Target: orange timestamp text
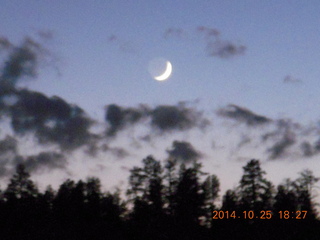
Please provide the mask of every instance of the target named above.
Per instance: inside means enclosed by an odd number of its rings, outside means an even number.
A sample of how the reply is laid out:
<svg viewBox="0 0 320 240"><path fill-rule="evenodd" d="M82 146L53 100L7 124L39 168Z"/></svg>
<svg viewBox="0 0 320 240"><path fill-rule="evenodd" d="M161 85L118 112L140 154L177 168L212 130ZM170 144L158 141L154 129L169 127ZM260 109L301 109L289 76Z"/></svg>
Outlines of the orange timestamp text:
<svg viewBox="0 0 320 240"><path fill-rule="evenodd" d="M256 212L252 210L248 211L236 212L238 211L225 211L219 210L221 211L213 211L213 215L212 219L257 219L266 220L271 219L276 216L278 219L282 219L286 220L291 219L299 219L297 220L305 219L307 215L307 211L306 210L296 211L290 211L286 210L275 213L273 211L269 210L263 210L259 212Z"/></svg>

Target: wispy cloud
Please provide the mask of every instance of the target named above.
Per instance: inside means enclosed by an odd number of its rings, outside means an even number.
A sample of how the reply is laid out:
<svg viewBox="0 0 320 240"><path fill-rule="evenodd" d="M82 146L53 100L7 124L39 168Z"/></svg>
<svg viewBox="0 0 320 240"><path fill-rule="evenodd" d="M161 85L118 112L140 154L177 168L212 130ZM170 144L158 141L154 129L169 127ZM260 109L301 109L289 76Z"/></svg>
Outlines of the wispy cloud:
<svg viewBox="0 0 320 240"><path fill-rule="evenodd" d="M293 77L294 76L288 75L284 77L283 82L283 83L288 84L293 84L302 83L303 81L301 79Z"/></svg>
<svg viewBox="0 0 320 240"><path fill-rule="evenodd" d="M164 36L165 40L166 39L174 38L183 40L186 36L193 35L200 36L200 37L204 43L204 50L207 56L212 57L216 57L226 59L245 54L247 47L242 44L238 44L230 40L226 40L221 38L221 34L218 29L204 26L199 26L194 30L196 31L191 33L181 28L169 28L165 31Z"/></svg>
<svg viewBox="0 0 320 240"><path fill-rule="evenodd" d="M241 123L244 123L249 126L254 126L266 124L271 122L272 120L264 116L259 115L247 109L233 104L229 104L229 105L223 108L220 108L217 112L218 115L222 117L232 119Z"/></svg>

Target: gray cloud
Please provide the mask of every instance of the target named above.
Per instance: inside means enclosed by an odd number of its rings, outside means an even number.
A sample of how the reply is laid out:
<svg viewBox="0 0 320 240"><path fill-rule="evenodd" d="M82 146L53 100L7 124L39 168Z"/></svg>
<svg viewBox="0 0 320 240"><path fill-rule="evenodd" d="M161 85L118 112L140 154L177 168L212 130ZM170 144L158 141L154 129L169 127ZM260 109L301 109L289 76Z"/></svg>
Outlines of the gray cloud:
<svg viewBox="0 0 320 240"><path fill-rule="evenodd" d="M39 37L45 40L52 40L54 37L54 32L50 30L39 30L37 33Z"/></svg>
<svg viewBox="0 0 320 240"><path fill-rule="evenodd" d="M203 40L205 45L204 49L207 55L207 56L214 57L223 58L225 59L234 57L238 55L242 55L247 51L247 47L241 44L237 44L229 40L221 39L220 31L214 28L203 26L198 26L196 29L196 34L200 36ZM181 39L189 34L184 29L180 28L172 28L167 29L164 34L164 39L174 38Z"/></svg>
<svg viewBox="0 0 320 240"><path fill-rule="evenodd" d="M8 88L12 89L16 87L17 81L23 79L23 77L33 77L37 76L37 71L40 61L43 61L48 51L39 43L30 38L26 37L21 46L12 46L8 48L9 52L8 60L5 63L3 67L0 79L0 87L6 89ZM8 46L9 42L5 45Z"/></svg>
<svg viewBox="0 0 320 240"><path fill-rule="evenodd" d="M145 105L141 105L137 108L126 108L113 104L106 106L106 116L105 118L109 126L107 133L108 136L115 136L117 132L135 124L142 120L150 120L151 128L159 132L181 131L188 130L192 128L204 128L211 123L210 121L204 117L202 113L194 108L190 107L187 107L185 103L180 103L176 105L161 105L157 106L153 109Z"/></svg>
<svg viewBox="0 0 320 240"><path fill-rule="evenodd" d="M6 50L12 47L13 46L10 41L6 38L4 37L0 37L0 50L6 49Z"/></svg>
<svg viewBox="0 0 320 240"><path fill-rule="evenodd" d="M191 143L184 141L174 141L172 144L172 145L171 149L167 150L168 156L182 162L189 162L194 161L202 157L202 154L194 148L191 144Z"/></svg>
<svg viewBox="0 0 320 240"><path fill-rule="evenodd" d="M111 147L106 144L105 143L102 147L102 150L106 152L109 152L118 159L122 159L128 156L129 156L129 154L124 148L118 147Z"/></svg>
<svg viewBox="0 0 320 240"><path fill-rule="evenodd" d="M284 156L288 148L295 144L297 140L296 141L297 136L296 131L298 127L296 124L289 120L285 119L281 119L277 121L277 127L276 131L273 132L268 134L268 138L264 138L262 139L266 140L270 137L273 141L273 145L269 148L267 150L270 159L276 159Z"/></svg>
<svg viewBox="0 0 320 240"><path fill-rule="evenodd" d="M311 157L320 153L320 141L318 140L313 144L309 143L311 142L306 141L302 142L300 146L302 153L304 157Z"/></svg>
<svg viewBox="0 0 320 240"><path fill-rule="evenodd" d="M229 58L233 57L237 55L242 55L245 53L246 49L247 48L243 45L238 45L229 41L223 40L216 40L214 41L209 41L206 46L206 51L209 56L224 58Z"/></svg>
<svg viewBox="0 0 320 240"><path fill-rule="evenodd" d="M262 125L268 123L270 123L272 120L264 116L258 115L247 109L233 104L231 104L224 108L220 108L217 112L218 115L222 117L228 118L244 123L249 126L253 126Z"/></svg>
<svg viewBox="0 0 320 240"><path fill-rule="evenodd" d="M248 136L246 135L242 135L240 140L237 146L238 150L239 149L248 144L253 140Z"/></svg>
<svg viewBox="0 0 320 240"><path fill-rule="evenodd" d="M11 153L15 154L17 151L17 141L14 137L7 135L4 139L0 140L0 155L7 154L7 153Z"/></svg>
<svg viewBox="0 0 320 240"><path fill-rule="evenodd" d="M49 98L43 94L38 92L34 92L27 90L22 90L16 93L19 100L12 106L10 107L11 125L14 131L20 135L24 135L27 133L34 133L40 143L45 144L51 143L58 144L62 150L73 150L93 140L93 136L89 130L94 121L90 119L81 108L76 105L69 104L62 99L56 96Z"/></svg>
<svg viewBox="0 0 320 240"><path fill-rule="evenodd" d="M214 57L225 58L231 58L237 55L243 55L247 49L246 46L240 44L236 44L228 40L224 40L220 38L220 31L214 28L211 28L203 26L199 26L196 31L202 35L200 36L203 36L206 46L205 45L205 50L208 56Z"/></svg>
<svg viewBox="0 0 320 240"><path fill-rule="evenodd" d="M37 172L45 170L63 169L67 166L67 161L64 155L60 153L54 152L42 152L37 155L33 155L25 157L19 156L16 157L14 161L16 166L16 164L18 164L23 163L26 167L27 170L31 172Z"/></svg>
<svg viewBox="0 0 320 240"><path fill-rule="evenodd" d="M142 105L141 105L137 108L124 108L119 106L115 104L111 104L107 106L106 107L106 114L105 119L108 123L109 124L109 128L107 131L107 135L110 136L114 136L116 135L118 131L122 130L128 126L133 125L146 116L147 112L147 109Z"/></svg>
<svg viewBox="0 0 320 240"><path fill-rule="evenodd" d="M288 148L296 142L296 139L294 133L290 132L286 132L283 136L283 138L275 143L272 147L268 149L269 154L270 152L270 157L271 159L275 159L281 157L282 157L286 150Z"/></svg>
<svg viewBox="0 0 320 240"><path fill-rule="evenodd" d="M125 40L120 37L116 35L112 34L107 39L107 41L115 46L121 51L125 53L135 53L137 50L135 44L133 42Z"/></svg>
<svg viewBox="0 0 320 240"><path fill-rule="evenodd" d="M4 139L0 140L0 177L5 176L7 176L9 173L7 168L11 166L12 160L16 156L17 152L18 143L17 141L14 137L7 135Z"/></svg>
<svg viewBox="0 0 320 240"><path fill-rule="evenodd" d="M200 26L196 28L197 32L201 34L205 37L206 40L210 40L215 39L220 36L220 31L214 28L210 28L205 26Z"/></svg>
<svg viewBox="0 0 320 240"><path fill-rule="evenodd" d="M194 108L188 107L183 103L179 103L179 104L175 106L163 105L158 106L150 112L151 120L151 124L154 128L163 132L175 130L179 130L181 131L190 129L195 127L198 128L204 128L211 123L210 121L202 116L202 113Z"/></svg>
<svg viewBox="0 0 320 240"><path fill-rule="evenodd" d="M290 83L294 84L298 83L302 83L302 80L297 78L292 77L294 76L288 75L284 77L283 82L283 83L290 84Z"/></svg>
<svg viewBox="0 0 320 240"><path fill-rule="evenodd" d="M300 147L303 154L303 156L308 157L312 156L314 155L314 151L313 147L309 142L305 141L302 143L301 143Z"/></svg>
<svg viewBox="0 0 320 240"><path fill-rule="evenodd" d="M164 38L178 38L178 39L186 36L186 31L181 28L168 28L165 32L164 34Z"/></svg>
<svg viewBox="0 0 320 240"><path fill-rule="evenodd" d="M52 152L42 152L36 155L27 156L23 156L19 155L18 148L18 140L11 136L7 135L4 139L0 140L0 177L11 175L13 170L17 164L23 163L30 172L42 170L52 170L57 168L62 169L66 167L67 161L65 157L62 153Z"/></svg>

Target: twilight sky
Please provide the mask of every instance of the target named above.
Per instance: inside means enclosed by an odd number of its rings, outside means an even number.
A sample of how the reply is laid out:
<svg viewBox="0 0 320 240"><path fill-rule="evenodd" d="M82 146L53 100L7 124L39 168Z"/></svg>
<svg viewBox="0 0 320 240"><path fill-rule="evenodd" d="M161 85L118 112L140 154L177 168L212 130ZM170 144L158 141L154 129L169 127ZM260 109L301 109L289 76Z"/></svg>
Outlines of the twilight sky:
<svg viewBox="0 0 320 240"><path fill-rule="evenodd" d="M36 1L0 0L0 68L0 112L1 116L0 147L1 163L0 174L4 182L11 175L14 165L22 161L26 164L40 187L50 184L57 186L66 178L84 179L88 176L98 176L108 189L126 186L129 169L140 164L142 159L151 153L156 159L165 160L170 156L186 162L197 159L203 163L205 171L216 174L221 181L223 191L237 185L242 174L242 167L252 158L260 159L268 179L277 185L285 178L296 178L299 172L309 167L316 176L320 176L320 118L319 69L320 49L320 5L319 1L277 0L259 1L253 0L161 1L147 0L125 1L119 0L97 1ZM149 64L158 58L164 58L172 63L173 73L167 81L156 82L148 71Z"/></svg>

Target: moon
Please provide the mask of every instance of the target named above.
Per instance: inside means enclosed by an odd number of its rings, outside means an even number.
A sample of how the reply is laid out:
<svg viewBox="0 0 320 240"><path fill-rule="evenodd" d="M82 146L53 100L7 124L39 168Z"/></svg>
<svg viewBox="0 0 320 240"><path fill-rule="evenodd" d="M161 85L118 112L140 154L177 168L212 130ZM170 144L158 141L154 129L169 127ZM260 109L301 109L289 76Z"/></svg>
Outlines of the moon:
<svg viewBox="0 0 320 240"><path fill-rule="evenodd" d="M166 61L166 68L164 72L160 75L159 76L155 76L154 79L158 81L163 81L167 80L170 76L172 72L172 64L168 61Z"/></svg>

